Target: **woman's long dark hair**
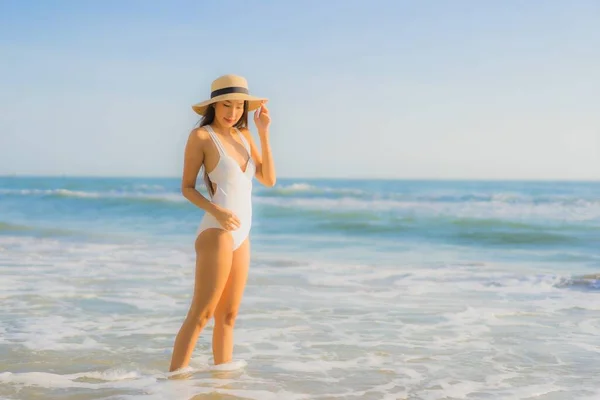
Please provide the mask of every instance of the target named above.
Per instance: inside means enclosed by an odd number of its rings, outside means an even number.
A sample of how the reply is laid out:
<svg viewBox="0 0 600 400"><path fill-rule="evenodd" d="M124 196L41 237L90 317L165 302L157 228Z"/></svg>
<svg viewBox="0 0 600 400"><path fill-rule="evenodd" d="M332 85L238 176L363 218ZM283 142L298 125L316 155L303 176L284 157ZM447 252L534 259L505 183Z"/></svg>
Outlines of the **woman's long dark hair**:
<svg viewBox="0 0 600 400"><path fill-rule="evenodd" d="M207 109L199 123L199 127L202 127L214 123L215 113L214 102L207 107ZM247 128L248 124L248 101L244 101L244 105L243 114L233 127L239 128ZM211 197L214 196L214 192L213 188L212 183L209 178L205 166L204 168L203 179L206 187Z"/></svg>

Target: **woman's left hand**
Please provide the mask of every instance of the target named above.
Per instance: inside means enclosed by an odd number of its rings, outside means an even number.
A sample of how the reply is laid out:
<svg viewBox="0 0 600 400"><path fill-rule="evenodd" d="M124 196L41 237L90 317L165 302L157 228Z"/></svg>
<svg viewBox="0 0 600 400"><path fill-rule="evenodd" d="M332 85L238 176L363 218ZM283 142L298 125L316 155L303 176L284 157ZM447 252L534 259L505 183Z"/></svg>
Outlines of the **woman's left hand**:
<svg viewBox="0 0 600 400"><path fill-rule="evenodd" d="M271 122L271 119L269 115L269 111L264 102L261 107L255 111L254 116L254 121L258 130L259 134L263 134L268 132L269 126Z"/></svg>

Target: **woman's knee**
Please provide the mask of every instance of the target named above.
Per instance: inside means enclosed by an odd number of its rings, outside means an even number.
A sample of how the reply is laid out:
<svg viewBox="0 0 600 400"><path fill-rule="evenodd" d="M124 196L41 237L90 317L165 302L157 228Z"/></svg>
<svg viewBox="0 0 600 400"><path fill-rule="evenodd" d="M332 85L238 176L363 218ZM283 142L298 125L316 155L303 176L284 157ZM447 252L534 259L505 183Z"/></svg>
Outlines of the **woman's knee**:
<svg viewBox="0 0 600 400"><path fill-rule="evenodd" d="M238 314L238 310L229 310L215 315L215 323L220 324L224 326L231 327L233 327Z"/></svg>
<svg viewBox="0 0 600 400"><path fill-rule="evenodd" d="M204 328L206 325L214 315L214 310L208 309L204 309L202 310L192 310L189 316L191 322L195 324L199 328Z"/></svg>

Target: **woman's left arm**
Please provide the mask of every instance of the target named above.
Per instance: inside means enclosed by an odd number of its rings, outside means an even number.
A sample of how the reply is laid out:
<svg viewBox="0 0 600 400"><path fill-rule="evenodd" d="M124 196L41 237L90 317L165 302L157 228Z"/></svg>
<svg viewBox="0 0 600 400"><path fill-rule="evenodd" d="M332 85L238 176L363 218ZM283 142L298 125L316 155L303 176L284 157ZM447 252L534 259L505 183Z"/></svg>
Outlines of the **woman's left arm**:
<svg viewBox="0 0 600 400"><path fill-rule="evenodd" d="M254 114L254 121L257 127L260 140L261 153L259 153L248 129L244 129L240 130L245 136L251 147L252 156L256 166L256 177L259 182L268 187L274 186L276 182L276 175L273 157L269 139L269 129L271 121L268 108L263 104Z"/></svg>

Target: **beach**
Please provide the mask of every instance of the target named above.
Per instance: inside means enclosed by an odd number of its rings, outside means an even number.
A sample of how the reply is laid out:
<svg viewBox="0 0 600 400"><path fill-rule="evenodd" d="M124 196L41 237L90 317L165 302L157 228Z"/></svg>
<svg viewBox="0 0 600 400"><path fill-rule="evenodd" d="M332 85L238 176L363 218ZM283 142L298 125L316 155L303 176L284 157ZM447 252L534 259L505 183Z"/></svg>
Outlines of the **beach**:
<svg viewBox="0 0 600 400"><path fill-rule="evenodd" d="M213 367L211 348L212 322L202 331L189 368L176 375L168 373L173 341L189 307L194 281L194 235L203 213L181 196L177 178L0 177L0 400L32 399L105 400L170 399L426 399L600 399L600 278L600 207L600 182L280 179L274 188L262 188L255 179L251 263L248 282L235 328L234 361Z"/></svg>

